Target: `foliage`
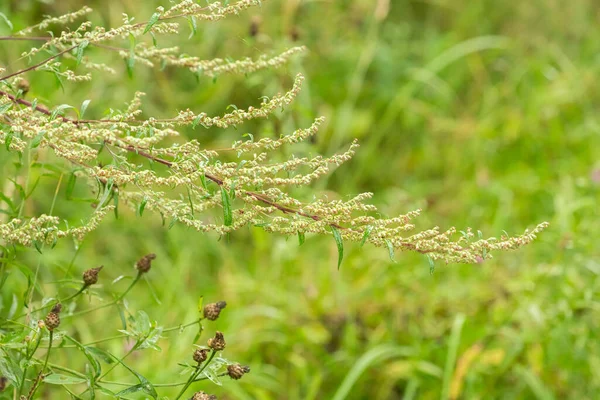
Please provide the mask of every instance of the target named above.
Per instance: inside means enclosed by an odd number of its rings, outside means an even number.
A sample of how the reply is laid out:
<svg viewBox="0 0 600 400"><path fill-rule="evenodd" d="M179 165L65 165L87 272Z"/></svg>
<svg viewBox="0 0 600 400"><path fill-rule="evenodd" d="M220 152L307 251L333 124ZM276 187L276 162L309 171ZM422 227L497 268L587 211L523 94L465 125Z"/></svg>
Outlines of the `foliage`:
<svg viewBox="0 0 600 400"><path fill-rule="evenodd" d="M232 216L231 217L232 222L236 220L236 218L234 218L236 208L232 208L230 213L229 213L224 210L228 207L223 206L227 205L227 200L228 198L236 202L236 204L242 204L238 202L243 201L243 199L239 196L229 196L231 192L230 190L226 190L218 188L221 190L214 190L212 194L215 199L218 203L216 207L222 207L223 211L219 213L223 219L223 221L227 220L228 216ZM71 196L72 198L75 193L80 193L76 195L78 195L85 192L81 189L85 189L80 186L82 183L83 179L80 178L89 176L90 171L87 169L83 169L80 171L75 171L75 173L71 174L71 166L70 168L68 164L60 164L61 168L65 168L61 171L65 171L65 174L63 178L63 184L68 181L71 182L75 182L72 189L74 191L70 193L70 198ZM526 223L537 218L543 219L547 217L543 214L542 213L538 214L532 215L530 217L521 219L522 220L517 220L517 221L516 225L513 220L509 220L510 221L503 224L497 225L499 224L495 222L495 224L493 228L497 230L507 227L518 226L519 224ZM138 214L144 214L144 210L148 207L147 210L151 210L148 206L150 199L144 200L143 196L142 198L135 199L132 201L136 203L131 206L136 210ZM40 142L37 147L30 151L34 154L34 157L37 156L37 152L41 151L40 158L41 156L43 161L47 160L43 157L50 157L48 158L54 162L55 162L53 157L55 157L50 153L52 152L45 153L43 152L43 148L40 149L40 145L43 146L45 145L43 141L44 141L44 137L42 136L43 137L39 137ZM357 256L354 254L353 256L351 249L347 248L345 249L346 257L346 262L352 263L349 265L355 266L357 261ZM186 204L186 207L189 202L190 201L186 201L186 195L188 195L187 190L184 189L186 188L181 188L184 190L171 192L171 195L175 194L179 195L179 199L182 199L181 202ZM130 163L135 163L139 158L133 154L129 154L127 162ZM298 255L298 259L297 257L298 262L300 262L312 259L312 256L310 255L303 256L302 259L298 253L293 253ZM31 242L34 246L35 248L35 242L38 241L38 248L42 248L43 244L43 240L40 241L40 239L44 239L46 237L42 237L35 240L35 239ZM129 201L131 205L131 199L128 199L124 198L128 195L123 196L122 197L120 192L119 195L118 201L121 202ZM125 218L131 218L131 217L126 211L120 210L120 216L125 215ZM249 288L242 290L242 293L246 292L246 296L251 296L252 291L250 291ZM260 353L261 351L260 347L258 348L254 348L255 351L249 351L249 355L250 354ZM158 176L160 177L171 176L166 174L170 174L164 170L158 170L159 172L165 174ZM254 282L254 279L252 279L251 282L248 282L249 285L260 285L260 282ZM360 238L356 237L357 238L351 238L359 242L363 239L364 235L365 234L361 235L360 234ZM62 207L63 212L62 216L70 215L66 212L69 209L63 208ZM509 219L510 219L510 212L506 212L504 216L506 222L507 217ZM367 168L371 168L371 166L377 164L377 162L371 163L370 161L367 165ZM334 325L333 323L322 323L329 328L326 329L328 329ZM336 147L335 143L334 145L325 146L325 150L331 150L330 147ZM385 170L382 170L382 176L388 176L385 174L389 174L389 171ZM388 247L388 244L384 241L383 241L379 244L384 247ZM103 163L105 163L107 159L110 159L105 152L103 157L108 157L103 159ZM480 217L475 217L481 219L481 223L485 224L487 223L485 219ZM418 356L413 352L414 353L410 353L410 357L414 357L416 360ZM137 75L138 71L137 62L134 64L135 68L135 72ZM55 117L59 117L59 113L60 113L66 110L65 109L61 109L55 116ZM524 377L528 376L529 372L522 372ZM56 183L60 175L56 175L55 178L54 182ZM335 230L331 230L327 229L328 234L333 234L330 232L335 232ZM92 49L86 49L84 54L87 56L88 52ZM332 143L337 141L339 144L339 135L338 133L337 139L333 141L332 142ZM440 204L448 204L448 202L441 199L442 203ZM470 235L469 231L465 231L465 236L469 236ZM522 211L520 210L515 210L518 216ZM167 218L166 220L166 224L170 224L171 221ZM223 224L218 224L222 227L227 226L224 222ZM99 199L95 199L94 202L97 203L99 202L97 201L103 197L99 197ZM129 184L128 186L127 184L127 190L128 190L132 189ZM181 239L182 238L186 236L184 235L179 235L180 241ZM466 203L463 201L457 204L463 205ZM36 136L32 139L30 140L33 140L35 145ZM187 207L194 207L195 209L195 203L192 203L194 204ZM466 182L466 185L471 185L472 183L470 182ZM243 297L238 298L242 301L246 298ZM73 114L73 117L70 119L75 119L76 114ZM431 164L425 164L428 165L434 165L434 161L433 160ZM400 201L401 202L405 201L401 196ZM337 259L339 254L335 254L335 259ZM402 353L404 356L408 356L408 353ZM428 356L423 354L419 357L426 357ZM174 230L180 229L175 226L174 224ZM238 165L239 167L239 162L236 162L236 169ZM455 204L455 206L451 209L455 210L457 209ZM321 283L319 286L325 291L325 287L321 287ZM535 381L535 379L531 377L530 381ZM449 282L454 282L456 285L457 283L452 280L449 280ZM76 52L72 55L75 57L77 56ZM215 185L214 181L213 183L209 183L209 185ZM312 335L307 335L314 338L315 340L314 335L310 334ZM173 140L175 139L169 138L171 139L167 139L167 141ZM393 192L391 192L389 196L393 196ZM400 208L395 206L392 208L395 209ZM340 229L340 233L344 234L345 233L341 230ZM287 160L283 161L280 161L280 163L285 162L287 162ZM345 239L349 240L350 238L346 236ZM57 244L58 248L60 251L60 245ZM368 313L367 311L366 316L370 315L369 311ZM345 324L347 325L342 325L345 326L349 326L352 324ZM358 379L358 375L351 375L354 376ZM107 232L109 231L103 230L100 232ZM262 237L261 235L257 233L258 237ZM230 291L232 290L237 291L231 287ZM74 202L70 201L68 203L72 204ZM53 244L54 242L52 241L48 244ZM265 289L260 292L265 293ZM446 374L444 374L444 379L446 379ZM320 328L316 328L317 333L319 329ZM439 128L439 126L437 126L433 128ZM70 182L67 186L71 186ZM410 184L414 186L414 182ZM351 191L357 190L355 189L351 189ZM418 189L415 193L419 193ZM201 219L201 217L197 217L197 219ZM373 271L377 271L376 267ZM95 104L92 101L91 105ZM37 178L34 175L33 179ZM76 176L72 179L71 176ZM61 197L59 197L58 200L61 200ZM347 387L347 384L342 387ZM127 65L125 65L125 70L127 67ZM16 93L12 92L14 96ZM121 150L115 149L119 152ZM451 190L457 190L455 189L451 188ZM239 279L235 281L238 283ZM372 324L367 323L367 325L371 325ZM377 354L376 351L375 353L371 353L373 354ZM76 59L72 61L76 62ZM83 109L83 106L79 108ZM166 119L169 119L168 115ZM245 140L243 143L247 143ZM360 157L360 153L358 153L359 155L359 159ZM449 197L453 197L450 194ZM372 235L368 236L372 238ZM231 239L235 241L235 238ZM481 256L481 253L477 254ZM409 258L410 261L413 258ZM303 313L299 313L300 316ZM319 323L315 323L318 325L319 327ZM169 290L167 289L161 289L164 290ZM123 164L127 166L129 165L125 164ZM488 276L484 274L483 276ZM358 118L358 115L355 116ZM391 139L387 139L385 140L389 140ZM340 176L339 174L336 176ZM355 179L359 179L358 177ZM382 178L380 179L384 179L386 178ZM215 188L218 186L214 186ZM299 237L303 237L302 235ZM355 260L354 262L351 260ZM222 290L226 290L228 289L224 289ZM286 296L284 295L282 294L282 296ZM290 347L291 351L292 347ZM443 366L443 362L441 365ZM443 122L442 120L440 123ZM236 190L237 188L233 189ZM113 200L114 202L114 199L110 199ZM33 209L37 209L37 206L36 208ZM205 219L203 222L206 221ZM302 248L305 249L306 247ZM409 190L406 191L409 192ZM406 199L406 197L403 198ZM60 207L60 205L57 206ZM287 266L290 267L290 265ZM241 293L240 296L242 296ZM267 357L269 357L268 354ZM83 58L82 61L83 63ZM13 110L12 108L11 111ZM314 249L314 244L313 247Z"/></svg>

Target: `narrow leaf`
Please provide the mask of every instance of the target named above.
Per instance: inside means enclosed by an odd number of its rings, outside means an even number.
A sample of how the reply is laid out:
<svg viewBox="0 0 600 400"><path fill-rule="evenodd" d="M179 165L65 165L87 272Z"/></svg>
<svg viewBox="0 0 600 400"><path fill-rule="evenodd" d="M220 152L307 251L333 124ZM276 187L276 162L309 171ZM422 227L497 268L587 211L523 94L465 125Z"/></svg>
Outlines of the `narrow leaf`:
<svg viewBox="0 0 600 400"><path fill-rule="evenodd" d="M79 45L76 50L76 64L77 66L81 63L83 56L85 48L89 45L89 41L87 40L83 40Z"/></svg>
<svg viewBox="0 0 600 400"><path fill-rule="evenodd" d="M46 377L42 380L46 383L53 384L61 385L80 384L88 381L87 379L60 374L52 374Z"/></svg>
<svg viewBox="0 0 600 400"><path fill-rule="evenodd" d="M365 231L362 238L360 246L362 247L365 244L373 229L373 227L372 226L368 226Z"/></svg>
<svg viewBox="0 0 600 400"><path fill-rule="evenodd" d="M396 262L394 256L395 256L394 252L394 248L391 242L387 239L386 238L385 242L388 249L389 257L391 261L395 263Z"/></svg>
<svg viewBox="0 0 600 400"><path fill-rule="evenodd" d="M231 225L233 221L232 212L229 194L228 193L222 186L221 189L221 194L223 207L224 217L224 225L227 226L231 226Z"/></svg>
<svg viewBox="0 0 600 400"><path fill-rule="evenodd" d="M305 236L304 232L298 232L298 238L300 247L301 246L304 244L305 240Z"/></svg>
<svg viewBox="0 0 600 400"><path fill-rule="evenodd" d="M80 118L83 118L84 115L91 101L92 100L87 99L83 101L81 106L80 109Z"/></svg>
<svg viewBox="0 0 600 400"><path fill-rule="evenodd" d="M72 172L69 176L67 183L66 190L66 199L68 200L72 198L72 196L75 186L77 177L76 176L74 172Z"/></svg>
<svg viewBox="0 0 600 400"><path fill-rule="evenodd" d="M331 225L331 230L335 239L338 251L338 271L340 267L343 259L344 251L343 239L339 231L336 227L332 226Z"/></svg>
<svg viewBox="0 0 600 400"><path fill-rule="evenodd" d="M7 18L5 14L1 13L0 14L0 19L2 19L10 29L12 32L13 28L13 25L9 19Z"/></svg>
<svg viewBox="0 0 600 400"><path fill-rule="evenodd" d="M160 13L156 12L151 17L145 28L143 33L146 34L152 27L158 21L160 17Z"/></svg>

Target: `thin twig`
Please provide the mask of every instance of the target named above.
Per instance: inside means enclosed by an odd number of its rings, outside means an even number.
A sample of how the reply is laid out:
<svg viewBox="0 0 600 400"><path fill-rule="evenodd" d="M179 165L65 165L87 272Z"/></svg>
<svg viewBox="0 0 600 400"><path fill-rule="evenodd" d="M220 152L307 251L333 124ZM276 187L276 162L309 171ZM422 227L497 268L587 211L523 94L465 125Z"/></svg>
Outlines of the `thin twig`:
<svg viewBox="0 0 600 400"><path fill-rule="evenodd" d="M49 62L54 59L59 57L63 54L68 52L76 48L78 46L76 45L61 51L55 55L48 58L34 65L24 69L17 71L13 73L0 78L0 81L3 81L15 76L20 75L26 72L37 69L39 67Z"/></svg>

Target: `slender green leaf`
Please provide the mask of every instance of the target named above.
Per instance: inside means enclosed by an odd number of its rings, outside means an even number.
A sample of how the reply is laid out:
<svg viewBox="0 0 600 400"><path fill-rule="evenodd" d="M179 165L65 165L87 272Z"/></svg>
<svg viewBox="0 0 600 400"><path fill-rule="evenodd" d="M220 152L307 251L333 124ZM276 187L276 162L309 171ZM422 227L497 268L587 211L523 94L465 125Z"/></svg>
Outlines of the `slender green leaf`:
<svg viewBox="0 0 600 400"><path fill-rule="evenodd" d="M352 367L338 388L332 399L335 400L343 400L347 398L351 391L353 386L356 384L360 377L368 368L385 361L394 358L410 356L414 352L409 348L387 344L383 344L369 350L362 355L359 359L354 362Z"/></svg>
<svg viewBox="0 0 600 400"><path fill-rule="evenodd" d="M360 246L362 247L365 244L373 229L373 226L367 226L363 235Z"/></svg>
<svg viewBox="0 0 600 400"><path fill-rule="evenodd" d="M46 383L60 385L64 385L79 384L87 382L87 379L60 374L52 374L46 377L42 380Z"/></svg>
<svg viewBox="0 0 600 400"><path fill-rule="evenodd" d="M458 348L460 344L461 333L465 320L465 315L459 313L454 319L450 334L448 345L448 350L443 378L441 399L449 399L451 382L453 377L458 353Z"/></svg>
<svg viewBox="0 0 600 400"><path fill-rule="evenodd" d="M67 183L66 190L66 199L68 200L72 198L72 195L76 184L76 180L77 178L74 172L72 172L69 176Z"/></svg>
<svg viewBox="0 0 600 400"><path fill-rule="evenodd" d="M30 148L35 149L33 148L37 148L40 144L44 135L46 132L43 130L42 130L33 138L30 144Z"/></svg>
<svg viewBox="0 0 600 400"><path fill-rule="evenodd" d="M143 33L145 34L150 31L150 30L155 23L158 22L161 14L157 12L152 15L145 28Z"/></svg>
<svg viewBox="0 0 600 400"><path fill-rule="evenodd" d="M233 221L232 211L230 199L229 195L225 188L221 187L221 195L223 208L224 218L224 225L227 226L231 226Z"/></svg>
<svg viewBox="0 0 600 400"><path fill-rule="evenodd" d="M82 118L83 118L84 115L91 101L92 100L87 99L83 101L81 106L80 109L80 113L79 117Z"/></svg>
<svg viewBox="0 0 600 400"><path fill-rule="evenodd" d="M144 211L145 208L148 200L147 197L144 197L141 202L139 206L138 212L140 217L143 215Z"/></svg>
<svg viewBox="0 0 600 400"><path fill-rule="evenodd" d="M339 231L336 227L332 226L331 225L331 230L333 234L334 238L336 242L338 253L338 266L337 264L338 269L338 271L340 267L343 259L344 251L343 239Z"/></svg>
<svg viewBox="0 0 600 400"><path fill-rule="evenodd" d="M396 262L395 257L394 248L391 242L387 238L385 241L387 247L390 260L395 263Z"/></svg>
<svg viewBox="0 0 600 400"><path fill-rule="evenodd" d="M305 233L303 232L298 232L298 238L300 247L301 246L304 244L305 240Z"/></svg>
<svg viewBox="0 0 600 400"><path fill-rule="evenodd" d="M13 28L13 25L9 19L7 18L5 14L1 13L0 14L0 19L2 19L10 29L12 32Z"/></svg>
<svg viewBox="0 0 600 400"><path fill-rule="evenodd" d="M83 40L79 45L76 50L76 64L77 66L81 63L83 56L85 48L89 45L89 41L87 40Z"/></svg>
<svg viewBox="0 0 600 400"><path fill-rule="evenodd" d="M188 38L189 39L190 39L196 34L197 30L197 24L196 20L194 16L190 16L189 18L188 16L188 23L190 27L191 32Z"/></svg>

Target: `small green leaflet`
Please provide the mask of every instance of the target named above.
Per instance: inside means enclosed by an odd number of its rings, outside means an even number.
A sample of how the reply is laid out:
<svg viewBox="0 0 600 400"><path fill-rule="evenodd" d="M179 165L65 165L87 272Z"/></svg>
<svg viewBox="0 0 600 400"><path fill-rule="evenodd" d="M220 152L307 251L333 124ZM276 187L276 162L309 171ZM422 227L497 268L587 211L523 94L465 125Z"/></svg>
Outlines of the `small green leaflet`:
<svg viewBox="0 0 600 400"><path fill-rule="evenodd" d="M396 262L395 259L394 248L391 242L387 239L386 238L385 242L388 249L389 257L391 261L395 263Z"/></svg>
<svg viewBox="0 0 600 400"><path fill-rule="evenodd" d="M368 226L365 231L363 235L363 237L360 245L362 248L366 242L373 229L373 227L372 226Z"/></svg>
<svg viewBox="0 0 600 400"><path fill-rule="evenodd" d="M156 12L151 17L144 30L143 34L144 34L148 33L154 24L156 24L157 23L160 17L160 13Z"/></svg>
<svg viewBox="0 0 600 400"><path fill-rule="evenodd" d="M5 138L5 146L7 151L10 151L10 145L12 142L13 137L13 133L14 132L10 131L6 133Z"/></svg>
<svg viewBox="0 0 600 400"><path fill-rule="evenodd" d="M224 216L224 225L227 226L231 226L233 221L231 205L230 198L228 192L221 185L221 193L222 201Z"/></svg>
<svg viewBox="0 0 600 400"><path fill-rule="evenodd" d="M429 255L427 255L428 263L429 261L430 270L430 274L433 274L435 270L435 266L434 261Z"/></svg>
<svg viewBox="0 0 600 400"><path fill-rule="evenodd" d="M13 25L9 19L7 18L5 14L1 13L0 14L0 19L2 19L10 29L12 32L13 28Z"/></svg>
<svg viewBox="0 0 600 400"><path fill-rule="evenodd" d="M140 218L142 216L148 200L147 197L144 197L141 202L139 206L139 214Z"/></svg>
<svg viewBox="0 0 600 400"><path fill-rule="evenodd" d="M335 239L338 251L338 270L339 270L343 259L344 249L342 236L337 228L333 226L331 226L331 230Z"/></svg>
<svg viewBox="0 0 600 400"><path fill-rule="evenodd" d="M54 109L51 114L50 119L54 119L60 114L64 114L63 111L67 109L74 109L74 107L67 104L61 104Z"/></svg>
<svg viewBox="0 0 600 400"><path fill-rule="evenodd" d="M298 232L298 238L300 247L301 246L304 244L305 240L305 236L304 232Z"/></svg>
<svg viewBox="0 0 600 400"><path fill-rule="evenodd" d="M13 103L6 103L0 106L0 114L3 114L9 110L13 105Z"/></svg>
<svg viewBox="0 0 600 400"><path fill-rule="evenodd" d="M79 45L76 50L76 64L77 66L81 63L83 56L85 48L89 45L89 41L87 40L83 40Z"/></svg>
<svg viewBox="0 0 600 400"><path fill-rule="evenodd" d="M40 131L37 136L33 138L30 144L30 148L37 148L40 144L43 137L45 133L45 131Z"/></svg>
<svg viewBox="0 0 600 400"><path fill-rule="evenodd" d="M197 29L197 25L196 20L194 16L190 16L189 18L188 16L188 21L191 31L190 35L189 35L188 39L191 39L196 33Z"/></svg>
<svg viewBox="0 0 600 400"><path fill-rule="evenodd" d="M80 109L79 117L82 118L83 118L84 115L91 101L92 100L87 99L83 101L81 106Z"/></svg>
<svg viewBox="0 0 600 400"><path fill-rule="evenodd" d="M88 381L84 378L70 376L61 374L56 374L54 373L45 377L43 380L45 383L61 385L80 384Z"/></svg>
<svg viewBox="0 0 600 400"><path fill-rule="evenodd" d="M69 176L67 183L66 192L66 199L69 200L73 197L72 196L75 186L77 177L76 178L75 171L73 171Z"/></svg>
<svg viewBox="0 0 600 400"><path fill-rule="evenodd" d="M130 47L129 52L129 56L126 61L127 71L128 74L130 78L133 77L133 70L135 62L135 48L136 40L134 35L130 33L129 36Z"/></svg>
<svg viewBox="0 0 600 400"><path fill-rule="evenodd" d="M204 113L200 113L202 114L197 115L195 119L193 120L192 125L192 129L196 129L195 128L206 115Z"/></svg>

